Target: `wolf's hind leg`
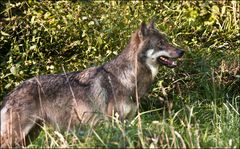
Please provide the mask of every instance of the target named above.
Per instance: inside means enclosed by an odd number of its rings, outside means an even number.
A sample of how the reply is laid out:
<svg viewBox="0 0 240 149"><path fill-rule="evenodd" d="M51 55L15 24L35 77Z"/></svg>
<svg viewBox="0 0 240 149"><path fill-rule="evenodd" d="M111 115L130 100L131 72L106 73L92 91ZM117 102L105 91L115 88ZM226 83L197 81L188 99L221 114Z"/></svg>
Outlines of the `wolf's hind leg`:
<svg viewBox="0 0 240 149"><path fill-rule="evenodd" d="M1 109L1 133L0 138L1 140L0 145L1 149L3 147L22 146L26 146L26 142L25 138L26 136L33 127L35 124L37 118L35 118L34 119L33 114L34 113L30 114L31 111L27 111L24 109L20 109L10 108L6 106Z"/></svg>

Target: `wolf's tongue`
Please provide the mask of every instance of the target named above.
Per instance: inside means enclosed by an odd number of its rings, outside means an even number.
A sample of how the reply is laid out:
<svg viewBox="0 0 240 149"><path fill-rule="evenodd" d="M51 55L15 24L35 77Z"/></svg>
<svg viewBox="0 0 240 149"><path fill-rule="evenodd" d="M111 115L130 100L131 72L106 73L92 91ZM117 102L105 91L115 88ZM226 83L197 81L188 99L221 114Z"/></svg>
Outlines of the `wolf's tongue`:
<svg viewBox="0 0 240 149"><path fill-rule="evenodd" d="M168 66L169 67L173 67L177 66L177 63L176 62L164 57L159 57L160 62L163 64Z"/></svg>
<svg viewBox="0 0 240 149"><path fill-rule="evenodd" d="M168 60L164 62L168 63L167 64L167 65L172 66L176 66L177 65L175 61Z"/></svg>

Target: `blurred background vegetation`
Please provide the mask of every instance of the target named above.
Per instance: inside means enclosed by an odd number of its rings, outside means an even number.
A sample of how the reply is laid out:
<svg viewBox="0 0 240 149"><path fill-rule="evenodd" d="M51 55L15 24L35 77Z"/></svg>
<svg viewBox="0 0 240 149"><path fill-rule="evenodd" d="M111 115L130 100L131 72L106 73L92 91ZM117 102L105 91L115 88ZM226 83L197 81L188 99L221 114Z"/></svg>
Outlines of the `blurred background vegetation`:
<svg viewBox="0 0 240 149"><path fill-rule="evenodd" d="M147 124L157 120L163 128L167 127L162 119L168 119L168 123L181 135L184 141L180 143L174 143L174 135L163 136L164 142L158 141L156 147L181 147L185 144L189 147L239 147L239 122L240 86L240 1L166 1L162 0L142 2L132 1L59 1L29 1L0 1L0 101L10 91L25 79L38 75L58 73L63 73L62 66L67 71L79 71L87 67L99 65L115 57L127 44L132 32L136 30L142 21L148 22L153 18L158 29L165 33L171 42L185 50L186 54L179 67L174 69L161 68L155 83L148 96L144 97L141 106L142 111L165 107L165 102L170 110L168 117L158 112L144 115L143 123ZM159 127L154 124L144 129L147 131L145 141L154 147L153 138L167 132L160 129L156 135L154 131ZM115 147L113 142L114 138L107 137L99 142L105 141ZM190 121L189 112L194 108L194 121ZM139 147L138 143L133 142L133 147ZM122 136L122 131L113 133ZM199 139L195 134L197 129L199 133ZM179 118L173 117L176 113ZM132 141L127 141L130 146ZM191 124L192 128L185 124ZM174 124L169 121L174 120Z"/></svg>

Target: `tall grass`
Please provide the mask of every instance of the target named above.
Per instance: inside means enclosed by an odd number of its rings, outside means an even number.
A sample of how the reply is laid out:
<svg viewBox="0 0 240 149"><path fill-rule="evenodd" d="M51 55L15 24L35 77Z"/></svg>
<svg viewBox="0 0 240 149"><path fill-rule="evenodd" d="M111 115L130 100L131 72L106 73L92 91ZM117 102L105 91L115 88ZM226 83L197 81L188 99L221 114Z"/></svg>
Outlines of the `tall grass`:
<svg viewBox="0 0 240 149"><path fill-rule="evenodd" d="M49 147L76 148L104 147L109 148L118 147L175 148L204 148L208 147L221 148L240 148L240 137L239 131L240 115L239 111L240 103L240 16L240 3L236 1L186 1L176 2L172 1L150 2L117 2L113 1L107 2L96 1L92 2L78 2L60 1L54 2L46 1L36 2L32 1L11 3L2 1L1 5L0 32L0 97L5 95L23 80L36 75L63 72L62 65L68 71L80 70L90 66L102 64L117 55L127 43L132 31L136 29L142 21L148 21L153 18L156 20L156 27L165 32L169 40L187 51L178 68L173 69L161 68L155 83L147 96L140 100L140 112L133 120L127 120L123 123L116 118L93 127L82 125L71 132L57 131L48 126L44 126L40 136L30 144L29 148Z"/></svg>
<svg viewBox="0 0 240 149"><path fill-rule="evenodd" d="M52 130L47 127L44 127L43 131L39 137L32 144L28 146L29 148L36 147L85 147L105 147L109 148L116 147L140 147L143 142L146 148L189 148L212 147L220 148L224 147L231 148L239 148L239 126L238 128L239 120L239 112L229 103L225 103L218 107L213 103L206 107L202 108L202 105L196 104L185 106L178 111L169 113L165 110L160 114L158 110L144 114L141 114L142 120L143 140L140 141L138 133L138 122L136 121L121 123L117 120L111 123L107 122L103 123L93 129L89 126L82 127L70 133L65 133ZM152 118L151 115L155 115Z"/></svg>

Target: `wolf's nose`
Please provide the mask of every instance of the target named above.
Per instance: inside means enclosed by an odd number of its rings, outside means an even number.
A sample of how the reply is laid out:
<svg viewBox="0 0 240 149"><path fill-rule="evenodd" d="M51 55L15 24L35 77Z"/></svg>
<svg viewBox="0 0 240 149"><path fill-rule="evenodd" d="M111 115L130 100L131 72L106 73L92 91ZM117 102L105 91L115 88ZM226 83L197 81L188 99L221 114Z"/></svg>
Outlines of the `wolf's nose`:
<svg viewBox="0 0 240 149"><path fill-rule="evenodd" d="M180 57L184 55L184 51L180 49L179 50L178 48L177 53Z"/></svg>

